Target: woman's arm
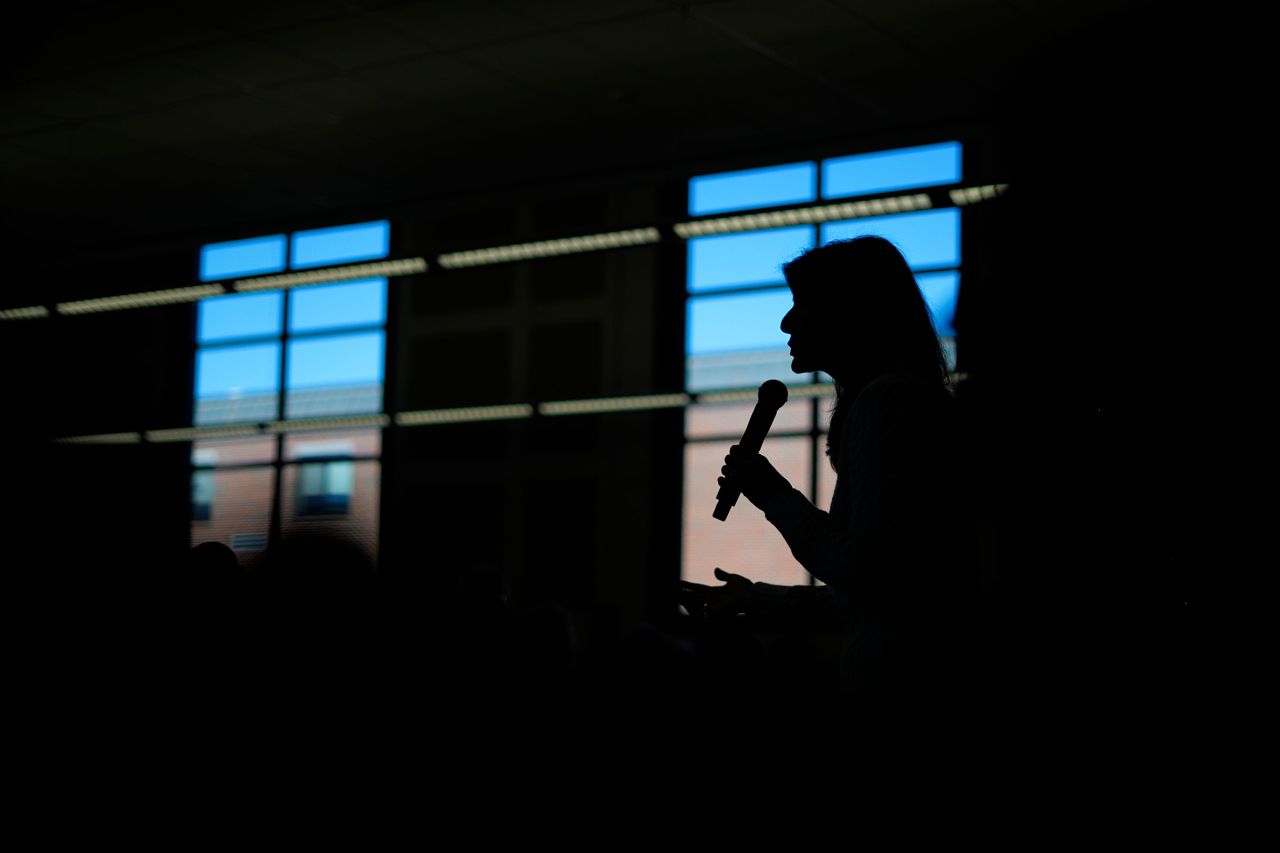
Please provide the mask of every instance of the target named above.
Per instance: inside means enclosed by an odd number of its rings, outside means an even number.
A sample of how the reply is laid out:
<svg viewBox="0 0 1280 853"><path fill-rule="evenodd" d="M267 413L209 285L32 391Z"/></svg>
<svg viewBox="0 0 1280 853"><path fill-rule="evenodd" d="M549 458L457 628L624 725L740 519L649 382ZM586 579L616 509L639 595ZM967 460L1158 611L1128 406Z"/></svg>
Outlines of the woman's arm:
<svg viewBox="0 0 1280 853"><path fill-rule="evenodd" d="M846 593L884 587L903 557L899 550L915 536L929 535L920 529L920 500L938 500L929 469L935 463L936 401L929 400L929 389L915 382L886 377L865 388L854 403L840 442L837 493L832 505L835 516L814 506L798 491L790 487L772 492L762 503L766 518L780 531L798 561L816 577Z"/></svg>
<svg viewBox="0 0 1280 853"><path fill-rule="evenodd" d="M725 584L718 587L681 581L677 590L677 599L692 617L707 620L738 617L745 617L750 624L760 627L789 628L820 628L838 625L839 614L834 592L830 587L784 586L751 581L744 577L715 568L715 576Z"/></svg>
<svg viewBox="0 0 1280 853"><path fill-rule="evenodd" d="M833 587L848 592L879 585L888 572L890 561L875 529L859 528L854 517L834 517L813 505L796 489L775 496L765 509L766 517L782 534L797 561L816 578Z"/></svg>

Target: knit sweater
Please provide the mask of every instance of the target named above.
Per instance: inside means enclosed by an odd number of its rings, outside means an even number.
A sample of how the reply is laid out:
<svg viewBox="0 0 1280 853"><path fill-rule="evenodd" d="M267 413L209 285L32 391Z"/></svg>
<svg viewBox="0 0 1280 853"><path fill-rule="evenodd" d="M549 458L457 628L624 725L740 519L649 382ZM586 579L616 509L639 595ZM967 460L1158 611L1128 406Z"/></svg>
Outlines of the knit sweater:
<svg viewBox="0 0 1280 853"><path fill-rule="evenodd" d="M829 513L820 510L795 488L773 494L764 507L766 517L782 534L799 563L829 587L811 595L834 596L849 631L841 659L841 683L848 693L885 694L936 689L954 675L960 619L978 582L963 511L948 500L959 488L955 449L957 433L952 399L943 387L903 374L884 374L867 385L855 399L839 436L833 436L837 479Z"/></svg>

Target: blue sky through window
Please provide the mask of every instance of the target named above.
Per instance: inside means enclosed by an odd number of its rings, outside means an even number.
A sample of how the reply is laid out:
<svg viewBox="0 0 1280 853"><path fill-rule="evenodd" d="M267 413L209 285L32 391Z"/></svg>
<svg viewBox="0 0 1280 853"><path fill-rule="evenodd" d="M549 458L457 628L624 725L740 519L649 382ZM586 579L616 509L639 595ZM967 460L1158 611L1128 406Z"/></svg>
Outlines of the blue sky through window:
<svg viewBox="0 0 1280 853"><path fill-rule="evenodd" d="M695 177L689 183L689 213L696 216L722 212L801 203L815 200L817 196L817 168L815 162L804 162Z"/></svg>
<svg viewBox="0 0 1280 853"><path fill-rule="evenodd" d="M828 159L822 162L822 198L838 198L958 182L962 175L962 150L960 142L946 142L935 144Z"/></svg>
<svg viewBox="0 0 1280 853"><path fill-rule="evenodd" d="M348 399L288 397L285 409L296 409L300 417L330 414L327 409L380 411L386 336L382 330L343 334L354 327L385 326L388 279L372 278L337 283L299 287L289 292L275 291L225 295L202 300L197 308L196 401L278 394L283 345L279 339L287 325L289 332L306 336L288 342L286 387L288 391L357 388L367 390ZM390 222L377 221L206 245L200 249L201 278L206 280L370 260L389 255ZM197 421L271 418L272 401L263 398L262 406L222 410L197 405ZM275 336L276 341L237 345L233 342Z"/></svg>
<svg viewBox="0 0 1280 853"><path fill-rule="evenodd" d="M290 391L308 389L381 384L383 376L384 335L382 331L291 340L289 346L286 386Z"/></svg>
<svg viewBox="0 0 1280 853"><path fill-rule="evenodd" d="M279 336L282 326L283 294L277 291L259 293L233 294L205 299L198 304L197 339L200 344L261 336Z"/></svg>
<svg viewBox="0 0 1280 853"><path fill-rule="evenodd" d="M279 272L285 269L287 237L279 234L205 245L200 249L200 280L207 281Z"/></svg>
<svg viewBox="0 0 1280 853"><path fill-rule="evenodd" d="M869 234L881 236L893 242L902 252L913 269L957 266L960 262L960 211L956 207L828 223L820 227L822 244L841 239L848 239Z"/></svg>
<svg viewBox="0 0 1280 853"><path fill-rule="evenodd" d="M702 297L690 300L688 306L686 352L692 356L726 352L774 349L787 349L787 335L780 330L781 319L792 306L790 289Z"/></svg>
<svg viewBox="0 0 1280 853"><path fill-rule="evenodd" d="M781 283L785 282L780 269L783 264L814 244L815 232L813 226L805 225L728 235L696 238L688 241L688 285L690 292L701 292L729 287Z"/></svg>
<svg viewBox="0 0 1280 853"><path fill-rule="evenodd" d="M197 399L233 396L248 396L278 392L280 344L273 342L243 346L232 346L205 348L197 351L195 387Z"/></svg>
<svg viewBox="0 0 1280 853"><path fill-rule="evenodd" d="M291 267L297 269L384 258L390 253L390 224L386 220L295 232L292 240Z"/></svg>
<svg viewBox="0 0 1280 853"><path fill-rule="evenodd" d="M316 331L364 325L382 325L386 318L386 296L387 278L376 278L329 285L310 286L294 290L291 294L291 306L289 328L291 333Z"/></svg>
<svg viewBox="0 0 1280 853"><path fill-rule="evenodd" d="M955 271L918 274L916 280L934 319L935 329L939 336L948 337L955 335L954 320L958 300L959 282L959 273Z"/></svg>

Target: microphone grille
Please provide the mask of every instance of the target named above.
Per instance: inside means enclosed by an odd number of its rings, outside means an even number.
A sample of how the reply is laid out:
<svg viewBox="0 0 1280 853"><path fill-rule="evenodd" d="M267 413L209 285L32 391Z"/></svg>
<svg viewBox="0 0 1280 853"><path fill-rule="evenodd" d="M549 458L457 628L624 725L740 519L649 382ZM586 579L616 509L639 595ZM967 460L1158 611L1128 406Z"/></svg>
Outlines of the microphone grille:
<svg viewBox="0 0 1280 853"><path fill-rule="evenodd" d="M761 384L758 393L758 401L775 409L781 408L786 402L788 398L788 391L786 386L781 382L775 379L770 379Z"/></svg>

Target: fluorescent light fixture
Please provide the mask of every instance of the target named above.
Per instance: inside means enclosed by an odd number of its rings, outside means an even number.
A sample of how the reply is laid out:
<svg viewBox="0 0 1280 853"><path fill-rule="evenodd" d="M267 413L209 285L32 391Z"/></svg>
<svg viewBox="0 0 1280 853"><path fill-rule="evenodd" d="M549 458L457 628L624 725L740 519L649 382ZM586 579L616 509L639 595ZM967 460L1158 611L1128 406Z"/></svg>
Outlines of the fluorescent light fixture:
<svg viewBox="0 0 1280 853"><path fill-rule="evenodd" d="M932 208L932 200L926 192L914 194L807 207L715 218L674 224L673 229L678 236L685 239L695 237L766 229L790 225L818 223L924 210Z"/></svg>
<svg viewBox="0 0 1280 853"><path fill-rule="evenodd" d="M233 285L235 290L241 292L300 286L304 285L334 282L363 278L391 277L422 273L428 269L427 261L421 257L411 258L326 268L236 280Z"/></svg>
<svg viewBox="0 0 1280 853"><path fill-rule="evenodd" d="M32 306L22 308L6 309L0 310L0 320L17 320L47 318L50 313L47 307L43 306Z"/></svg>
<svg viewBox="0 0 1280 853"><path fill-rule="evenodd" d="M687 406L691 399L688 393L667 394L604 398L543 403L538 406L538 412L546 416L647 410Z"/></svg>
<svg viewBox="0 0 1280 853"><path fill-rule="evenodd" d="M758 388L748 388L695 394L695 402L702 404L728 403L732 402L753 401L758 399ZM834 385L830 383L814 383L804 385L788 386L788 398L799 397L819 397L834 393Z"/></svg>
<svg viewBox="0 0 1280 853"><path fill-rule="evenodd" d="M80 436L68 437L54 439L54 443L69 444L86 444L90 445L113 444L136 444L141 442L141 435L135 432Z"/></svg>
<svg viewBox="0 0 1280 853"><path fill-rule="evenodd" d="M59 314L72 315L191 302L210 296L225 294L224 287L220 284L208 284L188 287L60 303L55 306Z"/></svg>
<svg viewBox="0 0 1280 853"><path fill-rule="evenodd" d="M654 243L660 241L660 234L656 226L621 231L481 249L450 253L438 256L437 262L446 269L459 268L524 260Z"/></svg>
<svg viewBox="0 0 1280 853"><path fill-rule="evenodd" d="M801 386L788 386L789 398L806 397L821 397L835 394L835 386L831 383L817 383Z"/></svg>
<svg viewBox="0 0 1280 853"><path fill-rule="evenodd" d="M533 415L533 406L528 404L504 405L416 411L400 413L395 416L396 424L402 426L460 423L499 420L509 420L529 418Z"/></svg>
<svg viewBox="0 0 1280 853"><path fill-rule="evenodd" d="M358 416L342 416L338 417L298 419L274 421L266 424L266 432L278 433L343 428L372 427L386 427L390 422L390 417L385 414Z"/></svg>
<svg viewBox="0 0 1280 853"><path fill-rule="evenodd" d="M722 403L758 400L758 389L754 388L737 390L703 393L696 394L695 401L699 403Z"/></svg>
<svg viewBox="0 0 1280 853"><path fill-rule="evenodd" d="M180 428L144 431L145 440L153 443L182 442L204 439L243 436L260 434L262 430L260 424L249 424L206 427Z"/></svg>
<svg viewBox="0 0 1280 853"><path fill-rule="evenodd" d="M957 206L963 206L991 199L1003 194L1007 190L1008 184L991 184L950 190L949 195L953 203Z"/></svg>

